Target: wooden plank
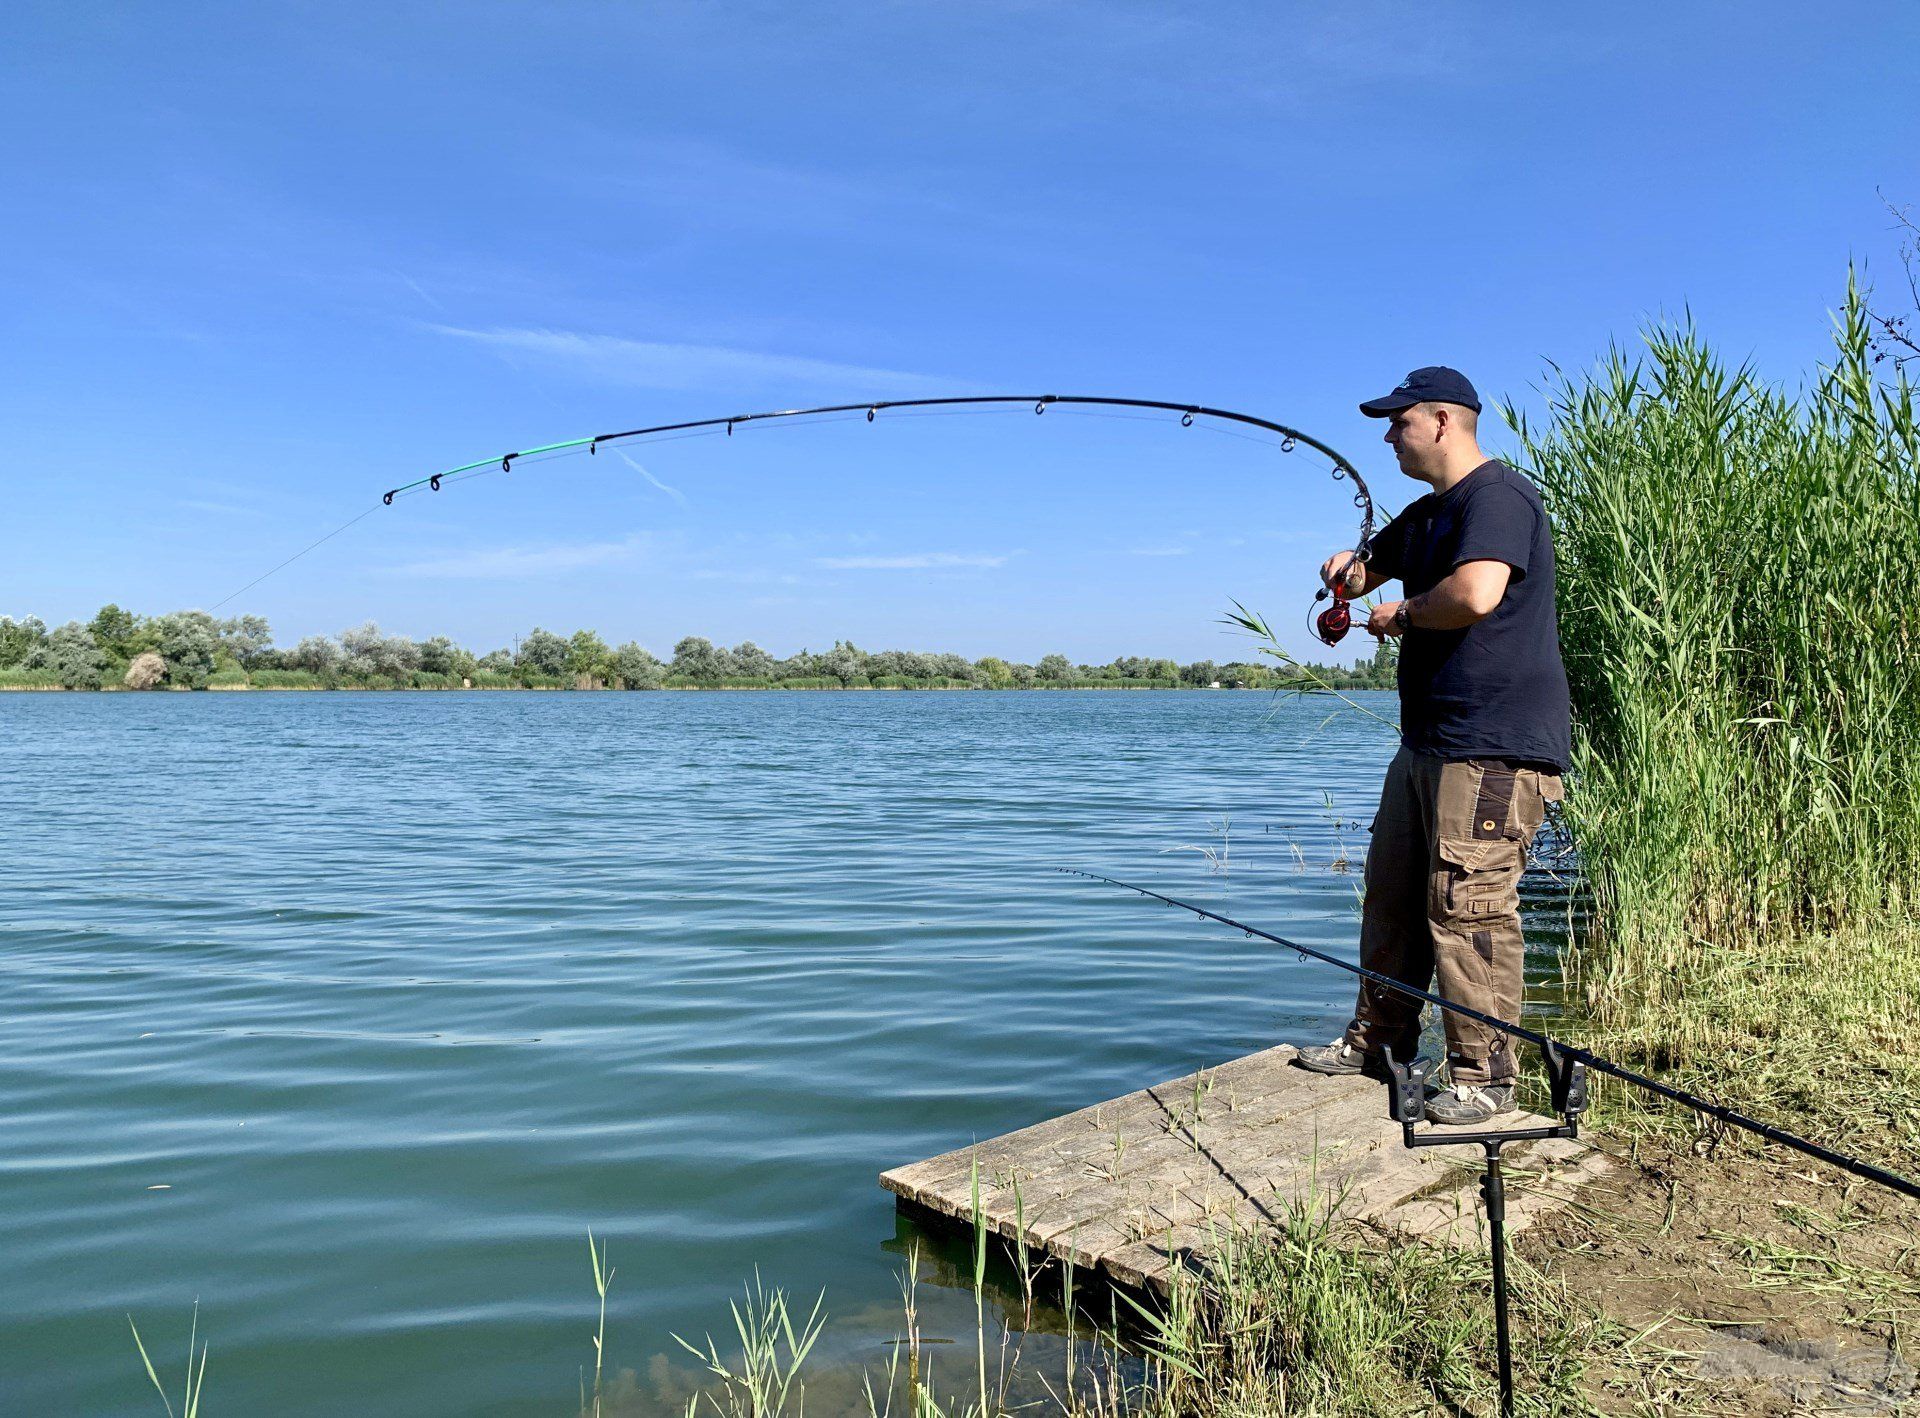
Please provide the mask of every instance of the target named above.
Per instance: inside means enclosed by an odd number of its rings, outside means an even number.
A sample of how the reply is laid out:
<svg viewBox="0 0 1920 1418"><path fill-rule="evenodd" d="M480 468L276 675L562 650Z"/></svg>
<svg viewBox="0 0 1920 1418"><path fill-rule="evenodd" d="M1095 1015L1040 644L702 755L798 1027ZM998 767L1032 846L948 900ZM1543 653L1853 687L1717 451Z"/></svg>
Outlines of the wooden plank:
<svg viewBox="0 0 1920 1418"><path fill-rule="evenodd" d="M1095 1182L1080 1193L1071 1232L1050 1232L1044 1240L1049 1250L1085 1268L1097 1265L1109 1251L1130 1245L1148 1233L1225 1210L1254 1222L1274 1219L1269 1208L1273 1182L1312 1165L1316 1147L1311 1138L1297 1155L1260 1154L1249 1160L1241 1150L1212 1146L1204 1157L1182 1142L1140 1159L1139 1169L1126 1171L1121 1184ZM1345 1147L1345 1134L1363 1123L1379 1105L1366 1095L1341 1094L1326 1109L1316 1109L1336 1146ZM1247 1141L1255 1146L1264 1134L1249 1129ZM1324 1160L1327 1148L1320 1146L1317 1154Z"/></svg>
<svg viewBox="0 0 1920 1418"><path fill-rule="evenodd" d="M1297 1067L1292 1046L1279 1046L883 1173L880 1181L905 1206L971 1224L973 1175L978 1166L983 1220L997 1234L1129 1286L1163 1288L1177 1259L1201 1265L1225 1234L1277 1224L1289 1203L1341 1204L1346 1214L1440 1239L1456 1236L1477 1205L1477 1154L1469 1150L1404 1148L1399 1127L1386 1118L1387 1089L1376 1079L1320 1076ZM1524 1175L1530 1148L1566 1182L1539 1189L1543 1206L1578 1182L1590 1150L1571 1143L1515 1144L1507 1152ZM1516 1112L1495 1121L1502 1129L1538 1126L1546 1120Z"/></svg>
<svg viewBox="0 0 1920 1418"><path fill-rule="evenodd" d="M971 1168L977 1157L983 1181L1018 1163L1025 1175L1044 1176L1111 1150L1116 1128L1132 1142L1157 1129L1170 1108L1185 1108L1195 1080L1204 1075L1211 1087L1202 1114L1234 1116L1268 1107L1275 1118L1289 1111L1284 1101L1312 1093L1318 1106L1326 1090L1313 1091L1314 1074L1288 1065L1298 1051L1284 1045L1185 1077L1168 1084L1115 1099L885 1173L881 1183L898 1194L930 1205L932 1196L950 1195L956 1186L970 1186ZM1368 1080L1326 1080L1335 1084L1363 1083L1375 1091L1380 1086Z"/></svg>

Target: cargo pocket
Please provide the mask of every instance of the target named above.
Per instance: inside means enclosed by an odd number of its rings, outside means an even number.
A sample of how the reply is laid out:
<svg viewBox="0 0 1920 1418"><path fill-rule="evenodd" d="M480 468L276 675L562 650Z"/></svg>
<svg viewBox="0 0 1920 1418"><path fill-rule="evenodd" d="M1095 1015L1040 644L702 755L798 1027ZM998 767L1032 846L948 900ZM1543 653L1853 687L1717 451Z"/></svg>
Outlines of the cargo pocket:
<svg viewBox="0 0 1920 1418"><path fill-rule="evenodd" d="M1501 762L1488 762L1482 765L1472 820L1472 837L1479 842L1493 842L1520 835L1514 820L1514 804L1518 772L1513 768Z"/></svg>
<svg viewBox="0 0 1920 1418"><path fill-rule="evenodd" d="M1527 769L1519 774L1512 817L1512 827L1509 834L1530 848L1545 820L1550 804L1561 801L1564 795L1562 780L1558 775Z"/></svg>
<svg viewBox="0 0 1920 1418"><path fill-rule="evenodd" d="M1503 914L1519 854L1526 850L1519 843L1503 836L1493 840L1441 838L1436 845L1441 867L1441 904L1448 917L1467 921Z"/></svg>

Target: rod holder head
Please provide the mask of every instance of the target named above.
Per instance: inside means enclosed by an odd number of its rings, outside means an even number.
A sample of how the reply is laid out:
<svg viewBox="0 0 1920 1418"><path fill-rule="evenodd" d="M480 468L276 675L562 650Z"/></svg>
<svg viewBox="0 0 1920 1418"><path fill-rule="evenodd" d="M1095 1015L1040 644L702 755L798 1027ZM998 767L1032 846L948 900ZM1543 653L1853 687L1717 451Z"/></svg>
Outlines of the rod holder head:
<svg viewBox="0 0 1920 1418"><path fill-rule="evenodd" d="M1569 1125L1575 1124L1587 1106L1587 1073L1585 1063L1570 1056L1549 1041L1540 1046L1548 1070L1551 1098L1555 1109Z"/></svg>
<svg viewBox="0 0 1920 1418"><path fill-rule="evenodd" d="M1391 1078L1389 1101L1390 1118L1408 1128L1425 1119L1426 1085L1435 1061L1417 1056L1406 1064L1399 1063L1389 1045L1384 1051Z"/></svg>

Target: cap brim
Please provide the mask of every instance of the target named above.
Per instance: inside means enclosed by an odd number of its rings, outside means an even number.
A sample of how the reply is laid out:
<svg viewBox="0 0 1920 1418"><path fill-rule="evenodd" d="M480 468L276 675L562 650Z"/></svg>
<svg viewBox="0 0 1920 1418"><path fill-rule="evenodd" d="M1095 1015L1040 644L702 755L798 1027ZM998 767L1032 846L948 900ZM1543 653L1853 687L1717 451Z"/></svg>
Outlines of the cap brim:
<svg viewBox="0 0 1920 1418"><path fill-rule="evenodd" d="M1358 406L1361 413L1367 417L1380 418L1388 417L1393 413L1424 401L1420 397L1404 393L1396 392L1362 403Z"/></svg>

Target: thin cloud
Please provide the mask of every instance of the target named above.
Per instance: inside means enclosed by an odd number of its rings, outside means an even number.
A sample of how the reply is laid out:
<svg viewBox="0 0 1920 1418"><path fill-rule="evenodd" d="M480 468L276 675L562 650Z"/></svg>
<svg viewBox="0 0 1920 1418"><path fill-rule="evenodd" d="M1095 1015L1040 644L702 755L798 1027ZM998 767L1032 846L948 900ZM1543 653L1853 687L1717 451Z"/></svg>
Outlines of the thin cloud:
<svg viewBox="0 0 1920 1418"><path fill-rule="evenodd" d="M616 447L613 450L619 457L657 489L673 498L683 507L687 506L687 499L681 491L664 483L648 469L622 449Z"/></svg>
<svg viewBox="0 0 1920 1418"><path fill-rule="evenodd" d="M1160 546L1133 548L1129 549L1129 555L1147 557L1171 557L1189 554L1192 548L1187 546Z"/></svg>
<svg viewBox="0 0 1920 1418"><path fill-rule="evenodd" d="M949 553L925 553L893 556L860 556L815 558L814 564L827 569L840 570L894 570L952 568L992 568L1004 565L1009 558L1005 555L976 555Z"/></svg>
<svg viewBox="0 0 1920 1418"><path fill-rule="evenodd" d="M644 538L630 537L622 541L554 544L544 546L482 548L392 567L395 575L439 579L502 579L610 565L630 561L645 548Z"/></svg>
<svg viewBox="0 0 1920 1418"><path fill-rule="evenodd" d="M444 312L446 307L415 280L405 272L396 269L394 273L405 284L424 302L436 311Z"/></svg>
<svg viewBox="0 0 1920 1418"><path fill-rule="evenodd" d="M922 394L953 383L917 373L729 346L648 341L560 330L525 328L472 329L433 324L435 332L484 346L509 359L514 355L529 356L602 381L658 389L691 391L755 381L768 384L820 386L878 394Z"/></svg>

